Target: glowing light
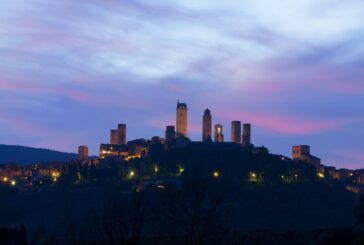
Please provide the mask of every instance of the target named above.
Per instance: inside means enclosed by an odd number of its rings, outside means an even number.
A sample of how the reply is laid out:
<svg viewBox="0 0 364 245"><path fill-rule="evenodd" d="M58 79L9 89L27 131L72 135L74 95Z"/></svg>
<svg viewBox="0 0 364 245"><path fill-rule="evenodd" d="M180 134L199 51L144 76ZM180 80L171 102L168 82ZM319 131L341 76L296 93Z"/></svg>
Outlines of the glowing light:
<svg viewBox="0 0 364 245"><path fill-rule="evenodd" d="M252 182L257 182L258 181L257 176L258 175L254 172L249 172L249 179L248 180Z"/></svg>
<svg viewBox="0 0 364 245"><path fill-rule="evenodd" d="M132 170L129 174L132 179L135 175L135 172L133 171Z"/></svg>
<svg viewBox="0 0 364 245"><path fill-rule="evenodd" d="M125 157L126 161L129 161L131 159L140 159L141 157L140 153L139 155L133 155L127 156Z"/></svg>
<svg viewBox="0 0 364 245"><path fill-rule="evenodd" d="M179 165L178 168L180 174L182 174L185 170L184 166L183 165Z"/></svg>
<svg viewBox="0 0 364 245"><path fill-rule="evenodd" d="M284 175L282 175L281 177L283 180L284 176Z"/></svg>
<svg viewBox="0 0 364 245"><path fill-rule="evenodd" d="M60 174L59 172L52 172L52 174L51 174L53 178L57 178L61 175Z"/></svg>
<svg viewBox="0 0 364 245"><path fill-rule="evenodd" d="M214 171L213 174L214 177L217 178L219 177L219 172L218 171Z"/></svg>
<svg viewBox="0 0 364 245"><path fill-rule="evenodd" d="M11 181L11 186L15 186L16 185L16 181L14 180Z"/></svg>
<svg viewBox="0 0 364 245"><path fill-rule="evenodd" d="M6 178L5 176L3 179L4 182L7 182L8 180L7 176Z"/></svg>
<svg viewBox="0 0 364 245"><path fill-rule="evenodd" d="M321 172L319 172L317 173L318 177L323 178L325 177L323 173Z"/></svg>
<svg viewBox="0 0 364 245"><path fill-rule="evenodd" d="M57 178L53 178L53 181L56 182L57 180Z"/></svg>
<svg viewBox="0 0 364 245"><path fill-rule="evenodd" d="M155 173L159 172L159 169L157 165L155 165L154 170Z"/></svg>

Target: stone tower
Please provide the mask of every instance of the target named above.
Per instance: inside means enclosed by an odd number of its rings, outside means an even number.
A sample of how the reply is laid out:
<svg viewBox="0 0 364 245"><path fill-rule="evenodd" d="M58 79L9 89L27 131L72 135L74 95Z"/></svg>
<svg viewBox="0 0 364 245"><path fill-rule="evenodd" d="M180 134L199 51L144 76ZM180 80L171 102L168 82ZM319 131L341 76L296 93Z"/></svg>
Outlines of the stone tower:
<svg viewBox="0 0 364 245"><path fill-rule="evenodd" d="M78 150L79 158L79 159L83 160L87 160L89 155L89 151L87 146L79 146Z"/></svg>
<svg viewBox="0 0 364 245"><path fill-rule="evenodd" d="M188 133L187 118L187 111L188 113L187 104L185 103L180 103L178 100L177 104L176 113L176 131L177 137L180 136L182 136L187 137Z"/></svg>
<svg viewBox="0 0 364 245"><path fill-rule="evenodd" d="M216 124L215 127L215 131L214 138L215 142L222 143L220 142L224 142L223 127L221 124Z"/></svg>
<svg viewBox="0 0 364 245"><path fill-rule="evenodd" d="M111 129L110 132L110 144L116 145L119 144L119 130L117 129Z"/></svg>
<svg viewBox="0 0 364 245"><path fill-rule="evenodd" d="M243 146L250 146L251 144L251 124L243 124L243 131L242 142Z"/></svg>
<svg viewBox="0 0 364 245"><path fill-rule="evenodd" d="M231 142L235 143L239 143L240 145L241 141L241 121L232 121L231 124Z"/></svg>
<svg viewBox="0 0 364 245"><path fill-rule="evenodd" d="M167 143L169 143L174 141L176 136L175 130L175 126L166 126L165 137L166 144Z"/></svg>
<svg viewBox="0 0 364 245"><path fill-rule="evenodd" d="M126 124L119 124L118 126L119 136L119 140L118 144L121 145L125 145L126 143Z"/></svg>
<svg viewBox="0 0 364 245"><path fill-rule="evenodd" d="M211 135L212 133L212 117L209 109L207 109L204 111L203 120L203 126L202 133L203 131L202 137L202 141L211 141L212 139Z"/></svg>

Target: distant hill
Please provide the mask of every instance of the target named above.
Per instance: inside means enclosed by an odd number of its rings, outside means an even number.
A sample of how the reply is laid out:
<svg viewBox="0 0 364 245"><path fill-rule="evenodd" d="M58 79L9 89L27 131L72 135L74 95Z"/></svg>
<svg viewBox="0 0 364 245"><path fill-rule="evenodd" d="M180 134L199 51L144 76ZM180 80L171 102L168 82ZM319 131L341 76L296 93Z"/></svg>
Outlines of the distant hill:
<svg viewBox="0 0 364 245"><path fill-rule="evenodd" d="M49 162L60 161L67 161L77 159L77 154L71 153L67 153L46 149L27 147L22 146L4 145L0 144L0 164L15 163L23 165L35 163Z"/></svg>

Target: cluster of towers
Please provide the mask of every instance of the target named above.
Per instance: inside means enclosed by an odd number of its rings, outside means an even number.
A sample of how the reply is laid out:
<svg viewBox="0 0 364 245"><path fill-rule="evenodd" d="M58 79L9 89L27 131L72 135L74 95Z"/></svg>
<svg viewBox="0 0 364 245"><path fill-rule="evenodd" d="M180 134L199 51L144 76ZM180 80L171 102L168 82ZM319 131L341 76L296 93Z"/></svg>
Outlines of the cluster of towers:
<svg viewBox="0 0 364 245"><path fill-rule="evenodd" d="M231 142L241 144L243 144L243 146L247 146L251 145L251 124L243 124L243 136L241 133L242 126L241 121L232 121L231 124ZM211 113L209 109L206 109L204 113L203 118L202 141L206 142L207 141L211 141L212 139L212 117ZM217 124L213 127L215 128L214 133L214 141L217 142L224 142L223 126L221 124Z"/></svg>
<svg viewBox="0 0 364 245"><path fill-rule="evenodd" d="M167 126L165 133L165 141L167 144L174 141L178 137L188 137L188 109L186 103L180 103L178 100L176 111L176 126ZM210 142L214 141L218 143L224 142L223 126L220 124L216 124L214 127L214 137L212 137L212 117L210 109L206 109L203 116L202 123L202 142ZM231 121L231 142L241 144L244 146L251 146L251 124L244 124L242 125L241 121ZM118 124L117 129L110 129L110 149L114 148L115 145L124 146L126 145L126 124ZM88 146L79 146L79 155L80 159L88 159ZM243 133L241 136L241 131L243 128Z"/></svg>
<svg viewBox="0 0 364 245"><path fill-rule="evenodd" d="M126 143L126 124L118 124L118 128L116 129L111 129L110 132L110 144L115 145L125 145Z"/></svg>
<svg viewBox="0 0 364 245"><path fill-rule="evenodd" d="M186 103L180 103L178 100L177 104L176 113L176 127L171 125L166 127L165 136L165 140L167 143L172 141L176 139L176 137L187 137L188 132L187 119L187 114L188 110L187 105Z"/></svg>
<svg viewBox="0 0 364 245"><path fill-rule="evenodd" d="M176 111L176 131L174 126L166 126L165 138L166 142L170 142L177 137L187 137L188 133L187 115L188 109L186 103L180 103L178 100ZM214 127L214 137L212 137L212 117L210 109L206 109L203 116L202 123L202 142L210 142L213 140L216 142L224 142L223 126L220 124L216 124ZM251 124L244 124L242 125L241 121L232 121L231 126L231 142L236 143L242 144L244 146L251 146ZM243 128L243 134L240 133Z"/></svg>

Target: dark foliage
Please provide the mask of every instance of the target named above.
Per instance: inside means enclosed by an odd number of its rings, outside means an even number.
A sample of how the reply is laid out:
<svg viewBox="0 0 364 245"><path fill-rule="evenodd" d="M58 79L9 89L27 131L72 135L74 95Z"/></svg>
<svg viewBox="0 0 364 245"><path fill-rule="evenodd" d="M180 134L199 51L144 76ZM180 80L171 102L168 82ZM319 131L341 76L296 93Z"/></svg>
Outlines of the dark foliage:
<svg viewBox="0 0 364 245"><path fill-rule="evenodd" d="M14 229L10 228L0 227L0 244L7 245L25 245L27 244L26 235L26 229L24 225L23 224L20 228L16 228Z"/></svg>

